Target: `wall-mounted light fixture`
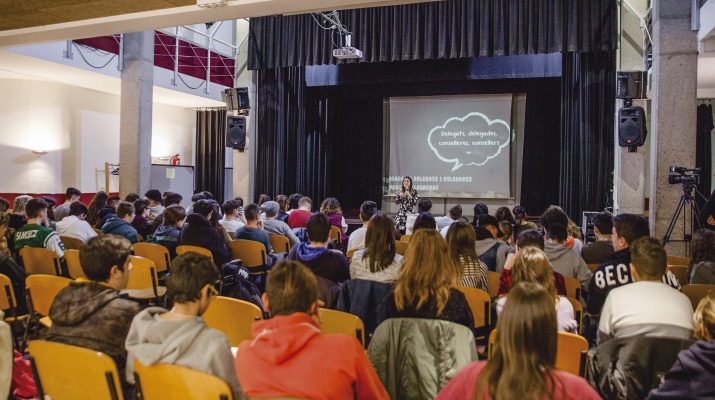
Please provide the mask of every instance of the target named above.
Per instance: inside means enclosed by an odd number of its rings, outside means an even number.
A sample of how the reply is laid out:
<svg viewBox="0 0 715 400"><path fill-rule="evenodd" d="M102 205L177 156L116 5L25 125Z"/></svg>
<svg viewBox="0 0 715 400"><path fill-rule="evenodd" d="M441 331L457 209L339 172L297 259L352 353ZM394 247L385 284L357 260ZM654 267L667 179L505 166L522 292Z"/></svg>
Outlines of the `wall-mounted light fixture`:
<svg viewBox="0 0 715 400"><path fill-rule="evenodd" d="M31 152L34 154L43 155L47 154L47 151L43 150L32 150Z"/></svg>

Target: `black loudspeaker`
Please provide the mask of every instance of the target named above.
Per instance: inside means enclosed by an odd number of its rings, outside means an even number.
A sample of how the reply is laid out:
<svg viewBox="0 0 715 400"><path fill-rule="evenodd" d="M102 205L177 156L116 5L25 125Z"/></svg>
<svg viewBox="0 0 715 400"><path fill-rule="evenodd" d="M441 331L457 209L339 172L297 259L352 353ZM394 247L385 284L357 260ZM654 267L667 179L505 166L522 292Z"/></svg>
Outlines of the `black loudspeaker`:
<svg viewBox="0 0 715 400"><path fill-rule="evenodd" d="M622 147L639 147L643 145L647 134L645 112L642 107L623 107L618 110L618 122L619 126L618 130L619 138L619 145Z"/></svg>
<svg viewBox="0 0 715 400"><path fill-rule="evenodd" d="M646 74L642 71L617 71L616 92L616 98L625 99L632 99L645 98L646 84Z"/></svg>
<svg viewBox="0 0 715 400"><path fill-rule="evenodd" d="M226 146L231 147L240 151L244 151L246 139L246 118L241 116L227 116L226 141L227 139Z"/></svg>
<svg viewBox="0 0 715 400"><path fill-rule="evenodd" d="M227 110L234 111L250 109L249 99L248 92L248 88L244 87L240 88L231 88L225 89L222 95L222 99L226 104Z"/></svg>

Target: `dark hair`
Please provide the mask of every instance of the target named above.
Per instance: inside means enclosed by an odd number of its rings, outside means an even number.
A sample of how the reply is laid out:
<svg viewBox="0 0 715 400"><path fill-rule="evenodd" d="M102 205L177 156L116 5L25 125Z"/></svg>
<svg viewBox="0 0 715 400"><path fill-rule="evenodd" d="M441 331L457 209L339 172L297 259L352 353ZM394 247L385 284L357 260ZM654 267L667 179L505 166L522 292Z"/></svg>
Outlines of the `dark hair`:
<svg viewBox="0 0 715 400"><path fill-rule="evenodd" d="M299 206L298 201L303 197L302 195L298 193L294 193L289 196L289 207L292 209L297 209Z"/></svg>
<svg viewBox="0 0 715 400"><path fill-rule="evenodd" d="M180 304L190 302L201 299L200 291L207 285L213 285L220 277L218 270L209 257L193 252L187 252L173 259L172 263L171 272L166 280L167 296L171 298L174 302Z"/></svg>
<svg viewBox="0 0 715 400"><path fill-rule="evenodd" d="M222 228L223 229L219 222L219 218L221 210L221 206L220 205L217 201L212 199L213 200L209 200L211 204L212 208L212 213L210 218L209 219L212 227L218 231L220 232Z"/></svg>
<svg viewBox="0 0 715 400"><path fill-rule="evenodd" d="M455 220L459 219L462 215L462 206L460 205L456 205L452 207L451 207L449 211L449 216L454 220Z"/></svg>
<svg viewBox="0 0 715 400"><path fill-rule="evenodd" d="M601 212L592 218L592 222L595 228L597 228L600 233L606 235L611 235L613 226L613 220L611 214L605 212Z"/></svg>
<svg viewBox="0 0 715 400"><path fill-rule="evenodd" d="M183 206L174 204L166 207L163 213L163 225L168 226L176 226L177 223L183 220L186 216L186 212Z"/></svg>
<svg viewBox="0 0 715 400"><path fill-rule="evenodd" d="M309 238L311 242L325 242L328 240L331 229L331 224L329 218L324 213L320 212L316 212L307 219L306 226L306 231Z"/></svg>
<svg viewBox="0 0 715 400"><path fill-rule="evenodd" d="M51 197L47 196L43 196L42 198L47 204L48 205L47 210L47 216L49 220L54 221L55 221L55 217L53 211L53 209L57 202Z"/></svg>
<svg viewBox="0 0 715 400"><path fill-rule="evenodd" d="M87 216L88 212L88 208L82 203L78 201L74 201L76 202L71 203L69 209L69 215L75 216L79 216L83 214Z"/></svg>
<svg viewBox="0 0 715 400"><path fill-rule="evenodd" d="M173 192L166 195L163 200L163 205L164 207L168 207L169 205L180 204L183 199L183 196L178 193Z"/></svg>
<svg viewBox="0 0 715 400"><path fill-rule="evenodd" d="M138 199L133 202L133 203L135 210L136 215L141 215L148 207L148 202L142 199Z"/></svg>
<svg viewBox="0 0 715 400"><path fill-rule="evenodd" d="M495 214L495 218L500 222L502 221L506 221L514 225L516 224L514 217L508 207L499 207L496 212Z"/></svg>
<svg viewBox="0 0 715 400"><path fill-rule="evenodd" d="M691 244L690 269L700 262L706 261L715 262L715 232L708 229L704 229L698 230L693 234L693 236Z"/></svg>
<svg viewBox="0 0 715 400"><path fill-rule="evenodd" d="M161 203L162 201L162 195L160 191L156 189L150 189L145 193L145 197L156 202Z"/></svg>
<svg viewBox="0 0 715 400"><path fill-rule="evenodd" d="M544 228L546 229L553 224L557 223L564 226L568 226L569 219L565 212L559 207L551 206L541 215L541 222Z"/></svg>
<svg viewBox="0 0 715 400"><path fill-rule="evenodd" d="M364 222L370 221L370 220L378 211L376 203L373 201L364 201L360 208L360 219Z"/></svg>
<svg viewBox="0 0 715 400"><path fill-rule="evenodd" d="M191 197L191 201L193 202L197 202L197 201L206 199L206 196L202 193L204 192L200 192L195 194Z"/></svg>
<svg viewBox="0 0 715 400"><path fill-rule="evenodd" d="M413 236L419 229L425 229L423 228L432 229L436 229L436 222L434 217L431 213L427 212L420 212L416 218L413 227L412 232Z"/></svg>
<svg viewBox="0 0 715 400"><path fill-rule="evenodd" d="M30 199L25 206L25 210L27 218L31 219L39 217L41 211L45 210L49 207L46 201L42 199Z"/></svg>
<svg viewBox="0 0 715 400"><path fill-rule="evenodd" d="M237 196L232 199L239 203L239 207L243 207L244 203L244 201L242 197L241 196Z"/></svg>
<svg viewBox="0 0 715 400"><path fill-rule="evenodd" d="M568 237L568 233L565 226L555 223L546 228L546 239L556 239L560 244L566 241Z"/></svg>
<svg viewBox="0 0 715 400"><path fill-rule="evenodd" d="M275 201L278 203L279 207L279 211L285 212L287 210L288 206L288 198L286 195L280 194L276 197Z"/></svg>
<svg viewBox="0 0 715 400"><path fill-rule="evenodd" d="M233 200L228 200L222 204L222 209L225 215L229 215L239 208L239 205L237 201Z"/></svg>
<svg viewBox="0 0 715 400"><path fill-rule="evenodd" d="M110 196L107 201L107 205L111 206L115 208L121 202L121 198L118 196Z"/></svg>
<svg viewBox="0 0 715 400"><path fill-rule="evenodd" d="M135 214L135 209L134 207L131 203L124 201L118 205L117 210L117 217L119 218L123 218L130 215Z"/></svg>
<svg viewBox="0 0 715 400"><path fill-rule="evenodd" d="M213 199L214 196L213 195L210 191L204 191L202 192L207 200L209 200Z"/></svg>
<svg viewBox="0 0 715 400"><path fill-rule="evenodd" d="M614 227L618 236L624 238L626 242L630 245L637 239L645 236L649 236L650 232L648 223L642 216L634 214L618 214L612 218Z"/></svg>
<svg viewBox="0 0 715 400"><path fill-rule="evenodd" d="M72 197L75 196L79 196L81 195L81 191L73 187L69 187L66 189L65 196L66 200L68 200Z"/></svg>
<svg viewBox="0 0 715 400"><path fill-rule="evenodd" d="M206 217L213 211L213 206L211 205L211 201L206 199L201 199L203 200L199 200L194 203L194 212Z"/></svg>
<svg viewBox="0 0 715 400"><path fill-rule="evenodd" d="M476 235L474 229L468 222L458 221L451 224L448 229L446 237L447 244L450 257L454 263L460 267L461 273L460 277L463 277L465 271L470 264L479 264L479 260L475 248ZM481 275L481 269L477 268L477 274Z"/></svg>
<svg viewBox="0 0 715 400"><path fill-rule="evenodd" d="M111 268L116 265L121 271L124 271L124 266L131 252L131 242L122 236L112 235L101 235L90 238L80 249L80 262L85 275L91 280L105 282L109 279Z"/></svg>
<svg viewBox="0 0 715 400"><path fill-rule="evenodd" d="M297 312L308 312L314 302L318 300L318 287L316 278L312 271L307 267L301 263L296 261L282 261L273 267L268 275L266 286L266 293L269 303L269 309L271 316L286 315L290 315Z"/></svg>
<svg viewBox="0 0 715 400"><path fill-rule="evenodd" d="M432 207L432 203L430 199L426 199L424 198L419 200L417 205L418 209L418 213L425 212L430 212L430 211Z"/></svg>
<svg viewBox="0 0 715 400"><path fill-rule="evenodd" d="M536 247L543 251L544 247L544 240L542 234L538 231L534 229L529 229L521 231L517 236L516 244L519 249L531 246Z"/></svg>
<svg viewBox="0 0 715 400"><path fill-rule="evenodd" d="M637 238L630 246L631 254L631 262L641 278L646 279L659 280L666 271L668 265L666 252L660 242L655 238L648 236Z"/></svg>
<svg viewBox="0 0 715 400"><path fill-rule="evenodd" d="M259 196L258 203L256 203L260 206L262 204L266 202L271 200L271 197L266 194L262 194Z"/></svg>
<svg viewBox="0 0 715 400"><path fill-rule="evenodd" d="M127 194L125 198L125 202L126 201L134 203L137 200L142 198L136 193L132 192L128 194Z"/></svg>
<svg viewBox="0 0 715 400"><path fill-rule="evenodd" d="M474 229L476 237L476 240L479 241L487 239L494 239L494 235L488 229L483 226L475 226Z"/></svg>
<svg viewBox="0 0 715 400"><path fill-rule="evenodd" d="M252 221L260 217L260 207L255 203L251 203L246 206L244 210L244 215L247 221Z"/></svg>
<svg viewBox="0 0 715 400"><path fill-rule="evenodd" d="M98 191L90 203L88 207L88 212L86 220L91 226L95 225L97 221L99 212L106 204L109 196L104 191Z"/></svg>
<svg viewBox="0 0 715 400"><path fill-rule="evenodd" d="M401 184L401 192L406 192L405 188L406 189L407 189L407 193L413 194L413 180L410 176L406 176L402 179ZM409 181L410 183L408 188L406 188L404 186L404 179L409 179Z"/></svg>
<svg viewBox="0 0 715 400"><path fill-rule="evenodd" d="M369 260L368 265L371 272L378 272L387 268L394 260L396 252L394 222L385 212L377 212L369 221L365 238L365 250L362 257Z"/></svg>
<svg viewBox="0 0 715 400"><path fill-rule="evenodd" d="M8 200L4 198L0 197L0 212L7 212L10 207L10 204Z"/></svg>
<svg viewBox="0 0 715 400"><path fill-rule="evenodd" d="M482 203L476 203L473 209L474 213L472 224L475 226L477 225L477 222L480 215L489 213L488 207L486 204Z"/></svg>

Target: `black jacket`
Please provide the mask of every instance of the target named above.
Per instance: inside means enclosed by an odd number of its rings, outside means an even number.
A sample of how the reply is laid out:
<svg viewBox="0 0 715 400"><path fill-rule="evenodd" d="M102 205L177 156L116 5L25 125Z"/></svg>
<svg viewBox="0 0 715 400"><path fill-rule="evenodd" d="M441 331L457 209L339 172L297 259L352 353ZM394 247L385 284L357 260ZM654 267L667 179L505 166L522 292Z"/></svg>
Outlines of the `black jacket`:
<svg viewBox="0 0 715 400"><path fill-rule="evenodd" d="M630 267L631 255L630 248L627 248L614 252L610 259L601 264L594 273L589 285L587 307L587 312L591 315L599 315L606 298L611 289L633 282L630 271Z"/></svg>
<svg viewBox="0 0 715 400"><path fill-rule="evenodd" d="M218 231L212 227L210 221L202 215L197 213L193 213L186 216L186 221L182 229L180 241L181 245L191 245L205 248L211 251L215 265L220 266L232 260L231 252L226 245Z"/></svg>

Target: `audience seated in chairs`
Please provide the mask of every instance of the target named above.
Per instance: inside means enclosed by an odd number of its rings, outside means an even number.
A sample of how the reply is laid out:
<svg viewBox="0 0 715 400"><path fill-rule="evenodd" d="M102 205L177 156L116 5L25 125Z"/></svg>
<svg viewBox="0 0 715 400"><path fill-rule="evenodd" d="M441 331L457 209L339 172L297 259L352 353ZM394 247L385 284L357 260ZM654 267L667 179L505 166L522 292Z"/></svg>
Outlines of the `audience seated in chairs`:
<svg viewBox="0 0 715 400"><path fill-rule="evenodd" d="M80 258L83 271L89 279L79 278L58 293L50 309L52 324L46 336L46 340L83 347L102 352L113 358L123 376L126 358L124 344L132 319L140 310L139 304L124 298L119 291L126 288L131 268L130 258L131 244L127 239L114 235L102 235L91 239L80 249Z"/></svg>
<svg viewBox="0 0 715 400"><path fill-rule="evenodd" d="M220 234L211 224L210 218L213 213L213 208L211 200L198 200L194 205L194 212L187 215L186 220L182 228L180 243L182 245L189 245L207 248L212 252L213 258L216 265L222 265L232 260L231 252Z"/></svg>
<svg viewBox="0 0 715 400"><path fill-rule="evenodd" d="M111 234L125 237L133 244L138 242L138 232L131 224L135 217L135 210L133 205L128 202L121 202L117 207L117 212L116 216L110 217L102 227L102 232L105 234Z"/></svg>
<svg viewBox="0 0 715 400"><path fill-rule="evenodd" d="M227 382L233 391L233 399L244 399L243 394L237 378L229 341L226 335L217 330L207 327L202 316L218 293L213 285L221 278L218 270L208 257L190 252L179 256L173 261L171 273L167 278L167 294L175 301L171 312L159 307L150 307L140 312L134 319L126 339L127 359L126 378L129 383L134 383L134 359L148 366L158 363L174 364L213 374Z"/></svg>
<svg viewBox="0 0 715 400"><path fill-rule="evenodd" d="M246 222L244 215L243 206L238 204L240 203L235 200L228 200L222 204L222 208L224 216L225 217L218 222L229 232L234 232L239 228L245 226Z"/></svg>
<svg viewBox="0 0 715 400"><path fill-rule="evenodd" d="M329 197L324 199L320 206L320 212L326 215L329 219L332 226L339 228L340 232L340 238L339 242L342 248L345 248L347 240L345 233L347 230L348 226L342 213L342 210L339 201L333 197Z"/></svg>
<svg viewBox="0 0 715 400"><path fill-rule="evenodd" d="M73 187L67 187L65 194L65 202L61 204L56 206L53 211L54 216L56 221L59 222L63 220L67 215L71 215L70 211L70 207L72 203L79 201L81 193L81 191Z"/></svg>
<svg viewBox="0 0 715 400"><path fill-rule="evenodd" d="M67 236L75 238L85 242L91 238L97 236L96 232L85 219L88 212L87 206L78 201L76 201L69 206L68 214L60 221L56 225L56 232L61 236Z"/></svg>
<svg viewBox="0 0 715 400"><path fill-rule="evenodd" d="M267 201L261 205L261 209L265 214L265 218L263 221L263 230L270 234L275 234L284 236L288 238L291 247L297 245L299 240L287 223L277 219L280 210L278 202L273 201Z"/></svg>
<svg viewBox="0 0 715 400"><path fill-rule="evenodd" d="M690 271L688 275L688 281L692 284L715 284L715 232L707 229L702 229L694 233L691 244Z"/></svg>
<svg viewBox="0 0 715 400"><path fill-rule="evenodd" d="M394 230L394 222L388 215L382 212L378 212L370 219L367 229L365 241L365 248L358 250L354 253L350 267L350 275L351 279L362 279L375 281L385 283L394 283L397 277L403 262L403 256L396 254L396 250Z"/></svg>
<svg viewBox="0 0 715 400"><path fill-rule="evenodd" d="M514 399L601 399L583 378L555 369L557 345L556 314L553 295L537 284L524 282L513 287L508 294L510 298L497 325L498 335L489 361L472 363L461 370L442 390L436 398L439 400L471 398Z"/></svg>
<svg viewBox="0 0 715 400"><path fill-rule="evenodd" d="M474 229L469 223L461 221L457 221L448 227L446 238L451 259L460 269L461 280L459 284L463 286L480 289L488 292L487 266L477 256L475 248L476 237Z"/></svg>
<svg viewBox="0 0 715 400"><path fill-rule="evenodd" d="M503 236L503 232L499 229L499 224L495 217L488 214L482 214L477 219L477 227L475 228L476 240L476 252L479 259L485 263L489 271L497 272L501 272L506 261L507 255L511 247L506 243L496 239Z"/></svg>
<svg viewBox="0 0 715 400"><path fill-rule="evenodd" d="M148 202L142 199L138 199L131 203L135 206L135 217L131 224L137 231L139 235L145 238L151 234L151 225L146 218L150 215L149 214Z"/></svg>
<svg viewBox="0 0 715 400"><path fill-rule="evenodd" d="M376 203L368 200L363 202L360 208L360 212L359 217L362 222L362 226L351 233L348 240L347 248L347 252L364 248L365 246L365 240L368 224L373 215L375 215L378 211Z"/></svg>
<svg viewBox="0 0 715 400"><path fill-rule="evenodd" d="M498 291L499 296L506 295L512 284L511 269L515 263L516 257L522 249L529 247L534 247L543 251L544 247L544 240L542 234L536 230L532 229L527 229L520 232L517 236L515 253L509 253L503 269L500 276L500 285ZM559 273L553 270L554 284L558 295L563 296L567 295L564 277Z"/></svg>
<svg viewBox="0 0 715 400"><path fill-rule="evenodd" d="M27 223L23 226L15 231L14 242L15 250L18 251L24 247L46 248L55 252L61 260L64 256L65 249L58 234L50 228L45 225L48 205L43 199L31 199L26 204L24 208L27 216Z"/></svg>
<svg viewBox="0 0 715 400"><path fill-rule="evenodd" d="M291 229L302 228L306 228L307 220L312 214L312 200L306 196L302 196L298 202L298 208L292 210L289 214L288 220L287 222Z"/></svg>
<svg viewBox="0 0 715 400"><path fill-rule="evenodd" d="M181 237L181 230L184 224L186 216L186 210L180 205L173 205L166 207L162 215L163 222L157 229L152 240L156 243L166 247L169 252L171 260L176 256L176 249L179 245Z"/></svg>
<svg viewBox="0 0 715 400"><path fill-rule="evenodd" d="M256 203L252 203L247 205L244 211L246 220L246 225L236 230L234 234L234 240L249 240L261 243L266 249L267 254L269 255L266 260L269 267L274 264L273 250L270 241L269 233L263 229L263 222L260 218L260 208Z"/></svg>
<svg viewBox="0 0 715 400"><path fill-rule="evenodd" d="M581 284L582 292L586 292L593 274L592 273L585 262L576 251L565 246L566 241L568 237L566 226L556 222L550 224L545 230L546 239L544 251L547 255L554 271L560 272L563 276L577 279Z"/></svg>
<svg viewBox="0 0 715 400"><path fill-rule="evenodd" d="M611 258L614 250L611 238L612 236L613 223L611 214L607 212L601 212L595 216L592 220L594 227L593 231L596 237L596 241L584 245L581 251L581 256L587 264L600 264Z"/></svg>
<svg viewBox="0 0 715 400"><path fill-rule="evenodd" d="M318 314L319 305L317 283L314 276L306 266L296 262L285 261L276 265L269 275L263 299L264 306L271 312L272 319L253 322L254 340L240 344L235 360L239 380L247 397L265 398L282 397L310 398L315 400L332 399L388 399L388 395L377 376L360 343L356 338L341 334L322 335L319 326L311 316Z"/></svg>

